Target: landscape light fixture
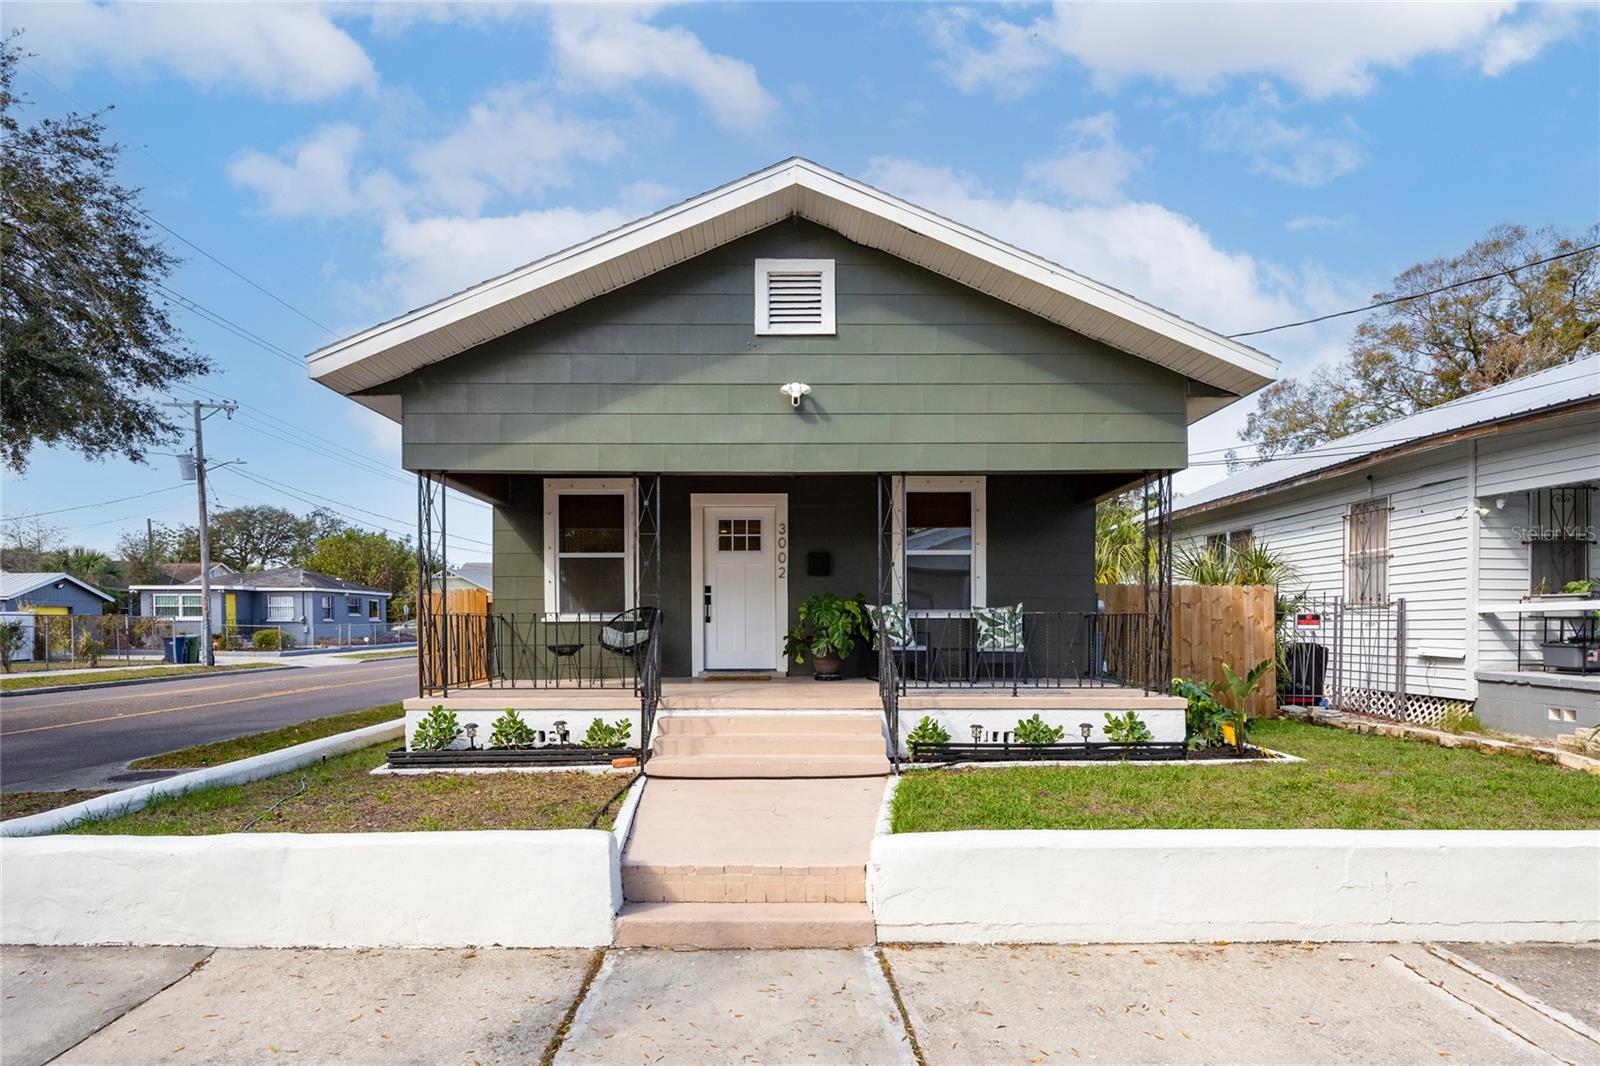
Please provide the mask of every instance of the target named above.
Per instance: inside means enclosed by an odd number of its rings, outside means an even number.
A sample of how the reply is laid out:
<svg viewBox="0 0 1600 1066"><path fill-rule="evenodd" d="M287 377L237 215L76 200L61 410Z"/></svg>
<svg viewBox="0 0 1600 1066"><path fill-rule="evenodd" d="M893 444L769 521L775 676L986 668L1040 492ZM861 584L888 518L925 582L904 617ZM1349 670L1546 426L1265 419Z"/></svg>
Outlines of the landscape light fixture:
<svg viewBox="0 0 1600 1066"><path fill-rule="evenodd" d="M1088 722L1082 722L1078 728L1085 744L1089 744L1089 739L1093 728L1092 724Z"/></svg>
<svg viewBox="0 0 1600 1066"><path fill-rule="evenodd" d="M478 726L476 722L468 722L465 727L465 731L468 737L470 749L476 749L475 738L478 730Z"/></svg>
<svg viewBox="0 0 1600 1066"><path fill-rule="evenodd" d="M553 725L557 735L558 743L564 744L567 742L568 732L566 728L567 724L565 720L556 720Z"/></svg>
<svg viewBox="0 0 1600 1066"><path fill-rule="evenodd" d="M979 723L971 723L970 730L973 743L981 743L983 732L983 726Z"/></svg>

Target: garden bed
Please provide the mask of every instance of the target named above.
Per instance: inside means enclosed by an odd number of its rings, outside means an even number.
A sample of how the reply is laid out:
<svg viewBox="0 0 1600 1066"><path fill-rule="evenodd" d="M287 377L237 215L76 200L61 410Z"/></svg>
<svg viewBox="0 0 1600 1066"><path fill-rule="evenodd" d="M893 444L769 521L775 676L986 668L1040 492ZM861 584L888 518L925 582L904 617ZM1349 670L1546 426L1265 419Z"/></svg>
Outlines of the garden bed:
<svg viewBox="0 0 1600 1066"><path fill-rule="evenodd" d="M1181 743L1116 744L1103 742L1058 743L1034 745L1006 743L967 743L950 742L937 744L910 744L911 763L1043 762L1116 761L1166 761L1183 760L1186 756L1185 744ZM1235 754L1239 758L1264 758L1252 748L1249 753Z"/></svg>
<svg viewBox="0 0 1600 1066"><path fill-rule="evenodd" d="M585 773L505 774L470 776L374 776L370 771L386 762L386 744L346 753L290 772L244 784L204 788L175 796L156 797L140 811L84 822L65 831L78 834L201 835L244 832L347 833L503 829L534 830L587 828L599 815L595 828L608 829L614 816L618 777Z"/></svg>
<svg viewBox="0 0 1600 1066"><path fill-rule="evenodd" d="M545 767L584 766L610 766L617 759L638 759L641 751L633 747L588 747L580 745L551 744L540 746L467 749L419 750L396 749L388 753L387 766L396 770L434 770Z"/></svg>
<svg viewBox="0 0 1600 1066"><path fill-rule="evenodd" d="M931 770L904 776L893 798L892 829L897 833L976 829L1291 828L1395 829L1600 829L1600 794L1591 777L1537 761L1442 748L1282 720L1261 720L1252 724L1250 739L1265 748L1292 752L1305 761L1257 760L1235 766L1099 766L1092 769L1046 766Z"/></svg>

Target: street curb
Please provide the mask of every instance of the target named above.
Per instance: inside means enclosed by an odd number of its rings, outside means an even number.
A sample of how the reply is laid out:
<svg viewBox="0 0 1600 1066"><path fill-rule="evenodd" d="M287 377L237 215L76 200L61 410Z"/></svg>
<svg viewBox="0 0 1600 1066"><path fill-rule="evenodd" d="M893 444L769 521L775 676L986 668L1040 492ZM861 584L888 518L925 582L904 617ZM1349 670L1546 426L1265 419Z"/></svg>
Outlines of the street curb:
<svg viewBox="0 0 1600 1066"><path fill-rule="evenodd" d="M177 681L195 678L225 675L243 675L281 670L305 668L295 664L265 665L249 669L224 670L157 677L125 679L125 680L44 687L7 691L0 691L0 698L7 699L22 696L85 691L89 690L149 684L167 681Z"/></svg>

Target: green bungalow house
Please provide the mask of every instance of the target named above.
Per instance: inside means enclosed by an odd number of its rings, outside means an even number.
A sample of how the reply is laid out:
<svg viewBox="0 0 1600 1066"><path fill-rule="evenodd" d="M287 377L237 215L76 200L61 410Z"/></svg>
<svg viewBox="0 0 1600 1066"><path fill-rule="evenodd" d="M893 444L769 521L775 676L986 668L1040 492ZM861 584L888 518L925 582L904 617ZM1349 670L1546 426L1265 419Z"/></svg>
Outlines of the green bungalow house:
<svg viewBox="0 0 1600 1066"><path fill-rule="evenodd" d="M590 713L627 713L645 734L656 711L814 707L871 712L896 735L927 713L964 738L1005 739L1014 721L1036 710L1076 734L1099 736L1103 709L1139 708L1161 742L1182 741L1182 705L1145 689L1161 688L1159 660L1170 567L1158 562L1143 617L1116 620L1099 611L1092 564L1095 501L1143 482L1160 491L1187 461L1187 426L1274 380L1271 357L1065 268L811 162L794 157L329 345L308 357L312 378L402 425L404 467L418 474L424 588L443 586L444 485L493 505L493 616L485 621L423 612L422 688L410 714L445 701L469 717L517 706L553 738L557 719L581 733ZM825 592L866 597L888 638L854 651L831 686L784 656L784 637L806 597Z"/></svg>

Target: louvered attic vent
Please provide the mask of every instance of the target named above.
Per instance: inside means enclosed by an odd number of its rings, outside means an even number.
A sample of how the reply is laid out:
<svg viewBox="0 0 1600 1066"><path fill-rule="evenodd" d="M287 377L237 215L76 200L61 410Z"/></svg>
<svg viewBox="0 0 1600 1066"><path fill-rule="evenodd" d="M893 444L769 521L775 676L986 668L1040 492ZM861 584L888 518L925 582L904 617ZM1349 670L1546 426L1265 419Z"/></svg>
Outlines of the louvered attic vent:
<svg viewBox="0 0 1600 1066"><path fill-rule="evenodd" d="M757 259L755 266L755 333L760 334L795 334L832 335L835 331L834 264L832 260L799 260Z"/></svg>

